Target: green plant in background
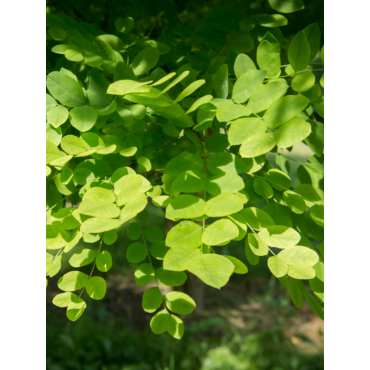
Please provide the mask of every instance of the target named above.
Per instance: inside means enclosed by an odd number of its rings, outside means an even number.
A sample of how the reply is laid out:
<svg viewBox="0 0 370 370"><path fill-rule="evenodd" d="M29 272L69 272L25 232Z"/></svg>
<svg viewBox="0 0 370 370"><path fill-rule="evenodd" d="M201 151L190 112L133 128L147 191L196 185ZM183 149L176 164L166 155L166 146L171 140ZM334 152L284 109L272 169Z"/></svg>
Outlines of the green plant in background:
<svg viewBox="0 0 370 370"><path fill-rule="evenodd" d="M301 308L304 298L315 313L323 319L323 277L324 255L323 232L323 125L324 49L320 44L321 34L317 24L311 24L293 37L288 47L287 64L282 65L282 35L279 28L288 24L284 14L252 14L246 18L235 8L219 7L209 12L204 25L194 29L178 20L157 39L141 36L132 17L116 19L114 34L107 34L94 24L79 22L70 17L47 14L48 36L58 42L51 49L59 58L47 75L47 154L46 158L47 200L47 244L46 273L50 279L60 271L62 255L72 250L82 238L87 243L98 243L98 250L84 249L73 254L68 263L75 269L88 265L92 266L90 275L77 270L65 273L57 283L62 292L52 300L56 306L67 308L67 317L75 322L86 309L85 293L93 299L102 300L106 293L106 281L95 274L96 270L106 273L112 266L112 256L106 248L117 240L117 231L125 222L137 218L128 225L127 233L132 242L127 251L127 261L139 264L135 272L135 282L142 287L155 282L143 295L143 309L153 315L150 325L153 332L159 334L167 332L179 340L184 332L183 321L176 315L189 315L197 304L188 294L176 291L162 295L158 284L174 287L183 285L189 273L196 275L206 284L217 289L226 285L231 275L248 273L248 267L234 256L217 254L217 248L235 240L245 240L245 255L250 265L257 265L260 257L266 256L269 269L287 288L295 305ZM316 154L298 168L299 186L292 186L288 157L280 150L274 167L267 155L280 149L289 149L302 141ZM157 227L141 227L148 216L147 203L163 208L166 219L177 222L166 235ZM301 0L280 1L268 0L272 9L280 13L290 13L304 9Z"/></svg>

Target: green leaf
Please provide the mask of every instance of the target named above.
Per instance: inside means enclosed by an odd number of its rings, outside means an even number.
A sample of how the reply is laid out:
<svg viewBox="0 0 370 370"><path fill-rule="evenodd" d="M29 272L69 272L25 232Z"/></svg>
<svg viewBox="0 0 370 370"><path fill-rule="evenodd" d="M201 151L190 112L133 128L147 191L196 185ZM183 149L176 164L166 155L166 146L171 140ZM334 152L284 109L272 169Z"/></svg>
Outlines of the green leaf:
<svg viewBox="0 0 370 370"><path fill-rule="evenodd" d="M165 207L170 203L171 199L171 197L169 196L157 196L153 198L152 201L153 204L159 207Z"/></svg>
<svg viewBox="0 0 370 370"><path fill-rule="evenodd" d="M190 72L191 71L187 70L183 72L177 77L162 90L161 94L163 94L183 80L189 75Z"/></svg>
<svg viewBox="0 0 370 370"><path fill-rule="evenodd" d="M227 219L222 219L216 221L210 225L206 228L202 238L203 243L210 246L215 246L223 244L235 238L239 235L239 231L236 225L231 221Z"/></svg>
<svg viewBox="0 0 370 370"><path fill-rule="evenodd" d="M201 86L205 83L205 80L197 80L186 87L174 101L174 103L176 103L182 100L186 97L190 95Z"/></svg>
<svg viewBox="0 0 370 370"><path fill-rule="evenodd" d="M146 263L139 265L136 269L134 275L136 284L140 286L145 286L149 284L153 280L155 276L155 272L154 269L150 263Z"/></svg>
<svg viewBox="0 0 370 370"><path fill-rule="evenodd" d="M284 13L290 13L295 12L301 10L305 8L302 0L268 0L269 4L271 8L279 12Z"/></svg>
<svg viewBox="0 0 370 370"><path fill-rule="evenodd" d="M192 193L203 191L206 187L207 183L207 178L202 172L189 170L190 171L185 171L177 176L177 177L172 184L171 189L173 192L177 192Z"/></svg>
<svg viewBox="0 0 370 370"><path fill-rule="evenodd" d="M89 131L95 124L97 120L98 116L98 114L96 110L88 106L84 105L79 107L74 108L70 111L71 121L71 125L80 131L83 132Z"/></svg>
<svg viewBox="0 0 370 370"><path fill-rule="evenodd" d="M155 258L159 260L163 260L166 254L170 249L170 248L165 245L165 241L160 241L155 243L150 247L149 251L151 255Z"/></svg>
<svg viewBox="0 0 370 370"><path fill-rule="evenodd" d="M303 213L306 209L306 204L302 196L299 195L292 191L285 191L283 194L283 199L287 206L295 213L299 214Z"/></svg>
<svg viewBox="0 0 370 370"><path fill-rule="evenodd" d="M275 223L271 217L266 212L261 209L253 207L249 207L251 208L246 208L241 211L240 213L245 220L248 225L255 230L260 231L268 227L275 225Z"/></svg>
<svg viewBox="0 0 370 370"><path fill-rule="evenodd" d="M249 263L252 265L257 265L259 262L259 257L252 252L250 245L248 241L248 239L246 239L245 242L245 254Z"/></svg>
<svg viewBox="0 0 370 370"><path fill-rule="evenodd" d="M117 18L115 22L115 26L118 32L125 33L127 33L128 34L134 27L135 22L133 18L129 17L125 18Z"/></svg>
<svg viewBox="0 0 370 370"><path fill-rule="evenodd" d="M121 61L117 63L116 68L114 72L114 80L115 82L121 80L137 80L137 78L132 70L130 66L128 66L125 62Z"/></svg>
<svg viewBox="0 0 370 370"><path fill-rule="evenodd" d="M73 177L74 182L80 185L84 185L89 182L95 179L94 175L91 170L90 170L86 168L79 168L74 172Z"/></svg>
<svg viewBox="0 0 370 370"><path fill-rule="evenodd" d="M302 31L299 31L293 38L289 46L288 53L288 59L291 66L296 72L304 70L307 66L310 60L311 51L310 46L305 35Z"/></svg>
<svg viewBox="0 0 370 370"><path fill-rule="evenodd" d="M200 250L196 248L189 246L177 246L177 247L170 249L165 256L163 262L163 267L165 270L176 271L185 271L187 268L187 263L200 256L201 254Z"/></svg>
<svg viewBox="0 0 370 370"><path fill-rule="evenodd" d="M83 91L81 85L77 81L63 73L59 72L52 72L48 75L46 84L48 89L52 96L62 104L68 107L76 107L85 104L85 99Z"/></svg>
<svg viewBox="0 0 370 370"><path fill-rule="evenodd" d="M293 221L299 230L307 236L316 240L323 241L324 239L324 228L320 226L315 222L313 220L309 212L305 212L302 214L296 214L292 213L292 217Z"/></svg>
<svg viewBox="0 0 370 370"><path fill-rule="evenodd" d="M288 175L287 175L283 172L277 169L272 169L267 172L265 178L271 185L274 189L281 191L289 190L291 185L291 181Z"/></svg>
<svg viewBox="0 0 370 370"><path fill-rule="evenodd" d="M179 176L182 172L191 170L194 171L202 171L203 167L203 162L201 158L197 155L192 153L184 152L169 161L165 168L165 173L169 176Z"/></svg>
<svg viewBox="0 0 370 370"><path fill-rule="evenodd" d="M262 85L253 93L248 102L247 106L252 112L257 113L265 110L271 106L271 104L281 97L285 94L288 88L288 84L278 81Z"/></svg>
<svg viewBox="0 0 370 370"><path fill-rule="evenodd" d="M149 240L149 242L154 243L160 241L164 238L164 235L161 229L157 227L153 226L150 226L144 229L144 235L147 240Z"/></svg>
<svg viewBox="0 0 370 370"><path fill-rule="evenodd" d="M234 270L233 272L237 274L246 274L248 271L248 269L246 265L238 259L234 257L225 255L223 257L227 258L228 260L232 262L234 266Z"/></svg>
<svg viewBox="0 0 370 370"><path fill-rule="evenodd" d="M118 95L125 95L129 93L144 93L149 92L150 88L147 84L151 83L151 81L141 82L139 82L131 80L119 80L110 85L107 91L107 94Z"/></svg>
<svg viewBox="0 0 370 370"><path fill-rule="evenodd" d="M323 119L324 117L324 97L322 97L319 99L313 104L316 111Z"/></svg>
<svg viewBox="0 0 370 370"><path fill-rule="evenodd" d="M275 45L264 39L259 45L257 49L257 62L260 69L267 71L266 76L270 77L274 77L280 73L281 63L280 54L280 50L276 49ZM275 38L276 42L279 43Z"/></svg>
<svg viewBox="0 0 370 370"><path fill-rule="evenodd" d="M267 255L269 250L267 244L262 241L258 236L252 233L253 234L249 233L251 234L248 234L248 240L249 246L252 252L257 256L262 256Z"/></svg>
<svg viewBox="0 0 370 370"><path fill-rule="evenodd" d="M192 313L196 306L195 302L194 301L191 297L184 293L180 292L169 292L171 293L167 293L164 297L166 305L172 312L182 315L187 315Z"/></svg>
<svg viewBox="0 0 370 370"><path fill-rule="evenodd" d="M278 278L282 277L286 275L288 271L288 265L282 260L278 257L276 256L272 256L274 257L269 257L267 263L270 270L272 274Z"/></svg>
<svg viewBox="0 0 370 370"><path fill-rule="evenodd" d="M246 172L246 166L242 159L234 154L230 153L220 152L207 157L206 164L208 170L213 174L218 174L229 173L238 174L242 172Z"/></svg>
<svg viewBox="0 0 370 370"><path fill-rule="evenodd" d="M253 38L249 35L238 35L233 39L229 45L229 50L234 51L238 53L246 53L254 49L254 42Z"/></svg>
<svg viewBox="0 0 370 370"><path fill-rule="evenodd" d="M191 106L186 112L185 114L189 114L197 109L201 106L207 103L213 98L212 95L206 95L202 97L201 97L194 102Z"/></svg>
<svg viewBox="0 0 370 370"><path fill-rule="evenodd" d="M255 192L260 195L264 198L267 199L272 197L273 195L273 190L272 188L267 181L261 178L256 178L253 184Z"/></svg>
<svg viewBox="0 0 370 370"><path fill-rule="evenodd" d="M159 80L152 84L152 86L155 86L160 85L166 82L176 75L176 72L172 72L162 78L159 79ZM155 72L154 70L153 73Z"/></svg>
<svg viewBox="0 0 370 370"><path fill-rule="evenodd" d="M216 73L214 74L213 79L213 87L216 94L216 97L219 98L226 99L228 95L228 65L226 64L222 64L218 69Z"/></svg>
<svg viewBox="0 0 370 370"><path fill-rule="evenodd" d="M324 206L322 205L314 205L311 209L311 210L310 214L312 219L320 226L324 227Z"/></svg>
<svg viewBox="0 0 370 370"><path fill-rule="evenodd" d="M142 177L138 175L129 175L122 177L115 185L115 190L119 191L117 198L117 205L120 206L127 204L135 195L139 194L141 188L143 183Z"/></svg>
<svg viewBox="0 0 370 370"><path fill-rule="evenodd" d="M206 284L218 289L219 289L228 283L229 278L233 272L235 267L233 263L226 258L222 256L214 254L199 254L196 258L192 259L190 263L187 264L187 270L200 278Z"/></svg>
<svg viewBox="0 0 370 370"><path fill-rule="evenodd" d="M49 34L51 38L52 38L55 40L63 40L67 38L67 33L62 28L56 27L50 27L48 31Z"/></svg>
<svg viewBox="0 0 370 370"><path fill-rule="evenodd" d="M302 279L300 280L307 279L311 279L315 278L315 270L311 267L305 264L293 264L289 266L288 273L289 276L296 279Z"/></svg>
<svg viewBox="0 0 370 370"><path fill-rule="evenodd" d="M270 226L263 230L258 234L262 241L269 245L269 246L283 249L295 246L300 241L301 237L298 232L291 228L285 226L276 225Z"/></svg>
<svg viewBox="0 0 370 370"><path fill-rule="evenodd" d="M309 248L302 246L295 246L290 248L285 249L278 254L278 257L289 265L293 265L300 264L309 266L313 266L319 261L319 257L317 253L313 250Z"/></svg>
<svg viewBox="0 0 370 370"><path fill-rule="evenodd" d="M95 300L99 300L103 299L106 293L106 284L105 280L101 277L100 277L95 276L90 278L86 285L86 291L89 296L93 299Z"/></svg>
<svg viewBox="0 0 370 370"><path fill-rule="evenodd" d="M202 230L201 226L191 221L182 221L171 229L168 233L166 239L166 245L172 248L182 246L186 246L194 248L198 248L201 244L202 236Z"/></svg>
<svg viewBox="0 0 370 370"><path fill-rule="evenodd" d="M73 302L67 307L67 311L66 314L68 319L72 321L76 321L82 314L86 308L86 303L80 298L79 297L77 302Z"/></svg>
<svg viewBox="0 0 370 370"><path fill-rule="evenodd" d="M163 285L170 286L180 286L184 284L187 278L187 274L181 271L174 271L164 270L162 267L156 270L156 275L158 279Z"/></svg>
<svg viewBox="0 0 370 370"><path fill-rule="evenodd" d="M88 201L86 200L93 199L91 200L98 199L101 201L113 203L116 201L116 197L114 193L109 189L103 188L104 187L94 186L96 187L89 188L83 196L83 200Z"/></svg>
<svg viewBox="0 0 370 370"><path fill-rule="evenodd" d="M55 160L56 159L63 157L63 154L58 148L55 144L48 140L46 140L46 163L49 163Z"/></svg>
<svg viewBox="0 0 370 370"><path fill-rule="evenodd" d="M91 263L95 260L96 254L96 252L90 249L83 249L73 254L69 261L70 265L76 268L81 267L87 265Z"/></svg>
<svg viewBox="0 0 370 370"><path fill-rule="evenodd" d="M236 238L232 239L238 241L244 239L247 233L247 226L245 220L239 213L234 213L236 214L229 215L228 217L238 228L239 234Z"/></svg>
<svg viewBox="0 0 370 370"><path fill-rule="evenodd" d="M70 240L66 246L65 247L64 252L67 253L75 247L78 243L82 237L82 232L78 229L77 229L73 231L70 236Z"/></svg>
<svg viewBox="0 0 370 370"><path fill-rule="evenodd" d="M207 216L212 217L223 217L238 212L243 209L243 204L240 198L233 194L227 193L223 193L207 201L205 205L204 212Z"/></svg>
<svg viewBox="0 0 370 370"><path fill-rule="evenodd" d="M276 224L283 225L283 226L292 227L292 221L290 216L286 209L286 208L279 204L275 203L270 203L272 204L268 204L262 209L269 214Z"/></svg>
<svg viewBox="0 0 370 370"><path fill-rule="evenodd" d="M89 279L88 275L85 274L79 271L73 271L67 273L61 277L58 281L58 288L64 291L74 291L82 289L86 284Z"/></svg>
<svg viewBox="0 0 370 370"><path fill-rule="evenodd" d="M142 305L145 312L151 313L155 312L157 308L158 308L162 305L163 301L163 297L161 291L157 288L159 287L153 287L148 289L144 292L142 300Z"/></svg>
<svg viewBox="0 0 370 370"><path fill-rule="evenodd" d="M307 97L311 102L313 102L320 98L321 94L321 91L320 86L315 84L312 88L307 91L301 94Z"/></svg>
<svg viewBox="0 0 370 370"><path fill-rule="evenodd" d="M247 138L242 144L239 151L242 158L253 158L259 156L268 152L275 147L276 143L275 139L273 134L269 133L261 134Z"/></svg>
<svg viewBox="0 0 370 370"><path fill-rule="evenodd" d="M215 133L208 137L205 144L205 148L210 152L214 153L223 151L229 146L228 137L226 134Z"/></svg>
<svg viewBox="0 0 370 370"><path fill-rule="evenodd" d="M140 76L144 74L150 70L151 69L155 67L159 59L160 54L158 50L158 49L152 47L148 47L138 53L133 60L132 64L130 65L136 76Z"/></svg>
<svg viewBox="0 0 370 370"><path fill-rule="evenodd" d="M52 125L56 128L63 124L63 123L67 121L69 114L69 112L67 108L58 105L47 113L47 122Z"/></svg>
<svg viewBox="0 0 370 370"><path fill-rule="evenodd" d="M119 216L120 212L119 208L114 204L105 201L98 198L90 198L88 199L83 199L78 209L80 213L90 216L105 218L115 218Z"/></svg>
<svg viewBox="0 0 370 370"><path fill-rule="evenodd" d="M66 307L73 303L78 303L80 298L75 294L70 292L64 292L66 293L61 293L56 295L53 299L52 303L58 307Z"/></svg>
<svg viewBox="0 0 370 370"><path fill-rule="evenodd" d="M132 240L137 240L141 235L141 229L139 225L140 224L135 223L131 223L128 225L127 232L127 236Z"/></svg>
<svg viewBox="0 0 370 370"><path fill-rule="evenodd" d="M71 230L76 228L80 226L81 225L79 212L75 208L71 207L73 208L63 208L52 214L51 219L52 224L55 225L60 226L64 229L67 230Z"/></svg>
<svg viewBox="0 0 370 370"><path fill-rule="evenodd" d="M228 138L231 145L239 145L249 138L257 136L266 132L267 127L265 123L262 119L258 118L241 118L232 122L229 129L228 134Z"/></svg>
<svg viewBox="0 0 370 370"><path fill-rule="evenodd" d="M46 114L48 114L48 112L52 110L57 106L57 102L48 94L46 94Z"/></svg>
<svg viewBox="0 0 370 370"><path fill-rule="evenodd" d="M103 251L99 253L96 260L96 266L99 271L103 272L107 272L112 266L112 259L111 254L107 251Z"/></svg>
<svg viewBox="0 0 370 370"><path fill-rule="evenodd" d="M275 137L277 144L281 148L288 148L299 143L309 136L311 132L311 125L302 118L298 117L292 119L280 127L275 133Z"/></svg>
<svg viewBox="0 0 370 370"><path fill-rule="evenodd" d="M321 33L319 27L317 23L313 23L309 25L303 30L303 32L306 37L310 47L311 52L310 56L310 60L314 59L320 47Z"/></svg>
<svg viewBox="0 0 370 370"><path fill-rule="evenodd" d="M106 245L111 245L116 242L116 241L118 237L117 232L114 230L110 230L112 231L105 232L103 235L103 240Z"/></svg>
<svg viewBox="0 0 370 370"><path fill-rule="evenodd" d="M307 91L312 88L315 82L315 75L311 72L305 72L297 74L292 81L291 86L295 91L299 92L303 92Z"/></svg>
<svg viewBox="0 0 370 370"><path fill-rule="evenodd" d="M290 163L287 158L283 155L279 154L277 154L275 158L276 163L281 170L288 175L289 175L290 171Z"/></svg>
<svg viewBox="0 0 370 370"><path fill-rule="evenodd" d="M73 135L67 135L62 138L61 142L61 146L64 151L69 154L74 155L86 152L86 148L81 140L77 137Z"/></svg>
<svg viewBox="0 0 370 370"><path fill-rule="evenodd" d="M271 105L264 114L263 119L266 123L268 128L274 128L279 126L285 123L298 115L302 111L306 108L310 101L306 97L301 95L297 96L290 95L280 98Z"/></svg>
<svg viewBox="0 0 370 370"><path fill-rule="evenodd" d="M236 193L244 188L244 183L241 177L235 174L231 173L224 173L222 174L218 174L213 176L208 179L207 186L207 191L213 195L217 195L223 193Z"/></svg>
<svg viewBox="0 0 370 370"><path fill-rule="evenodd" d="M253 92L260 86L264 79L266 75L266 71L253 70L243 74L243 75L239 77L234 85L232 95L232 99L237 103L242 103L249 99Z"/></svg>
<svg viewBox="0 0 370 370"><path fill-rule="evenodd" d="M248 19L243 19L243 20L239 22L239 26L241 30L248 31L249 31L255 28L256 23L252 20L247 18Z"/></svg>
<svg viewBox="0 0 370 370"><path fill-rule="evenodd" d="M170 315L166 309L163 309L163 310L154 315L150 322L150 326L153 333L156 334L163 334L167 329L167 322L170 316Z"/></svg>
<svg viewBox="0 0 370 370"><path fill-rule="evenodd" d="M264 27L279 27L284 26L288 24L288 22L287 18L280 14L258 14L253 16L253 20L254 20L260 25Z"/></svg>
<svg viewBox="0 0 370 370"><path fill-rule="evenodd" d="M252 112L247 108L241 105L233 104L225 104L218 108L216 114L217 120L220 122L224 122L231 121L237 118L251 115Z"/></svg>
<svg viewBox="0 0 370 370"><path fill-rule="evenodd" d="M320 261L314 266L313 266L316 275L314 279L309 280L309 283L312 290L317 297L323 302L324 302L324 262Z"/></svg>
<svg viewBox="0 0 370 370"><path fill-rule="evenodd" d="M55 145L59 145L61 141L62 137L62 131L60 127L59 128L55 128L51 125L47 123L46 126L46 140L51 142Z"/></svg>
<svg viewBox="0 0 370 370"><path fill-rule="evenodd" d="M204 215L205 202L201 199L197 197L190 195L180 195L171 200L166 210L166 218L173 219L191 218L195 218L200 217Z"/></svg>
<svg viewBox="0 0 370 370"><path fill-rule="evenodd" d="M127 250L126 255L127 258L129 262L133 263L137 263L142 261L147 257L148 253L147 248L143 243L139 242L135 242L130 245Z"/></svg>
<svg viewBox="0 0 370 370"><path fill-rule="evenodd" d="M146 192L152 187L149 181L143 176L134 174L135 173L131 173L123 176L114 183L114 192L122 198L123 204L127 203L127 198L125 194L130 188L137 189L137 192L132 192L131 197L135 195L139 195ZM137 179L141 179L141 185L137 188L139 181ZM131 185L135 182L135 186ZM132 198L129 199L132 200Z"/></svg>
<svg viewBox="0 0 370 370"><path fill-rule="evenodd" d="M97 218L91 218L87 220L83 223L81 227L81 231L85 233L99 233L109 231L117 228L121 226L122 224L121 220L99 217L95 217Z"/></svg>
<svg viewBox="0 0 370 370"><path fill-rule="evenodd" d="M297 280L293 279L292 279L290 284L289 285L289 292L292 300L295 306L299 308L302 306L303 302L303 295Z"/></svg>
<svg viewBox="0 0 370 370"><path fill-rule="evenodd" d="M237 79L241 77L244 74L249 71L256 70L256 67L254 63L251 58L247 55L243 54L239 54L236 59L234 65L234 69L235 75Z"/></svg>
<svg viewBox="0 0 370 370"><path fill-rule="evenodd" d="M47 225L46 228L46 249L59 249L63 247L68 243L70 239L70 235L60 226L54 225Z"/></svg>

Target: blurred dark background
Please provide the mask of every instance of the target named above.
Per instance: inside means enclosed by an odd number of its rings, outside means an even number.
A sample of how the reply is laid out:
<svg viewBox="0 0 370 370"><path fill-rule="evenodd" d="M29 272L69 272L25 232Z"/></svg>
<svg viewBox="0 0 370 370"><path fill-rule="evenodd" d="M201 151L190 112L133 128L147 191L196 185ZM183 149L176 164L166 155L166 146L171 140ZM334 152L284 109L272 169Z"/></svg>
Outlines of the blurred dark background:
<svg viewBox="0 0 370 370"><path fill-rule="evenodd" d="M108 285L107 294L102 301L87 300L87 310L77 322L71 322L66 318L65 309L58 308L51 303L54 296L60 292L56 285L59 277L71 268L67 262L72 254L82 248L97 249L98 245L81 243L70 252L63 256L62 267L59 273L49 281L47 292L47 370L73 369L84 370L262 370L319 370L324 368L323 357L323 323L305 303L301 309L295 308L290 299L287 289L271 275L266 265L267 257L261 258L258 266L251 266L246 260L244 252L244 242L233 242L221 248L220 253L235 255L248 265L249 272L245 275L233 275L228 285L218 291L201 283L190 277L183 289L193 296L199 307L192 315L183 317L186 332L180 341L168 335L156 335L151 332L149 323L152 316L142 311L141 300L145 287L140 287L135 284L133 273L138 265L127 263L126 250L131 242L126 235L127 224L120 229L118 239L112 246L106 246L113 258L113 268L104 276ZM95 23L108 33L115 33L114 23L117 18L130 16L135 19L135 31L142 36L149 34L154 40L169 31L178 21L194 27L202 25L207 14L217 6L235 6L245 17L253 13L275 14L266 1L237 0L227 1L194 1L142 0L138 1L94 0L47 0L47 13L70 16L79 21ZM290 23L280 29L284 38L283 55L293 35L311 23L318 22L323 36L324 0L304 1L305 9L298 12L285 15ZM148 219L142 222L143 226L158 226L164 231L170 227L165 221L163 209L148 205ZM303 162L313 153L301 143L288 155ZM56 55L49 52L53 41L47 40L48 65L55 65ZM291 177L295 177L296 163L291 161ZM91 266L86 266L82 271L89 274ZM162 292L166 293L170 288L161 285ZM271 160L274 166L273 154Z"/></svg>

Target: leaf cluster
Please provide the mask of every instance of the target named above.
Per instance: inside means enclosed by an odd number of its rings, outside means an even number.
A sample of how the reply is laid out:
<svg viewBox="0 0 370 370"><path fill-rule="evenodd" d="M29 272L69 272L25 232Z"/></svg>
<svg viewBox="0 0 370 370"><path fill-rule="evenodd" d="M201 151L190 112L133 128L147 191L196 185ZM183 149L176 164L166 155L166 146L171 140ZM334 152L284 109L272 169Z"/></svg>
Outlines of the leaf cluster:
<svg viewBox="0 0 370 370"><path fill-rule="evenodd" d="M143 296L143 310L154 314L150 325L155 334L167 333L180 340L185 330L181 316L190 314L197 304L188 295L175 291L163 295L159 284L174 287L183 285L189 273L196 275L207 285L219 289L226 285L233 273L246 274L248 266L234 256L219 254L220 247L234 240L245 240L245 256L249 264L254 265L265 259L270 270L287 288L295 305L300 308L304 298L318 316L323 317L324 206L323 183L323 73L318 77L315 71L323 71L324 49L320 44L321 35L317 24L311 24L293 37L288 48L288 65L281 65L281 29L288 21L283 14L302 10L303 4L300 0L280 1L268 0L272 9L282 14L254 14L246 18L236 8L220 7L209 12L204 24L195 30L179 21L160 38L139 37L135 32L135 20L131 17L116 19L114 34L105 34L97 25L76 21L71 17L47 14L48 36L59 42L51 51L60 56L54 70L47 73L46 117L47 243L46 275L51 278L59 272L62 254L72 250L80 240L99 245L98 249L84 249L73 254L68 262L75 269L88 265L92 266L90 275L74 270L63 275L57 283L62 292L53 299L55 305L67 308L67 318L76 321L87 307L82 293L98 301L106 295L106 279L94 275L95 269L105 274L114 262L107 247L116 241L118 228L129 221L128 236L133 242L127 249L127 261L137 264L134 281L141 286L149 286ZM140 220L145 218L148 201L162 209L165 217L177 223L166 235L157 227L142 228ZM299 143L308 146L314 154L306 163L300 163L297 172L299 184L293 187L288 152ZM252 31L257 26L265 30L263 37L256 37ZM164 262L162 268L154 268L153 259Z"/></svg>

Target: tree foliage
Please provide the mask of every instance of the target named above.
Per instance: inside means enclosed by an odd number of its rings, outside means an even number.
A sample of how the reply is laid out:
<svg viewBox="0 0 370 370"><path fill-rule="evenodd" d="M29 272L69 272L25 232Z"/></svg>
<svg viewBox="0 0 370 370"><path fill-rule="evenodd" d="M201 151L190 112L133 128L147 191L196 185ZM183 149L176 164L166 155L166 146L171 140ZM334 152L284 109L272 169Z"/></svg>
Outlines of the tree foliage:
<svg viewBox="0 0 370 370"><path fill-rule="evenodd" d="M233 7L218 7L210 12L201 26L193 28L177 19L156 40L143 35L132 16L116 19L114 32L107 34L97 24L77 21L72 17L47 14L48 38L53 40L51 51L58 58L47 74L46 117L47 242L46 273L50 279L60 271L62 253L69 253L81 239L86 243L98 243L98 250L84 249L72 254L69 263L73 269L58 279L59 294L52 300L56 306L66 307L68 319L76 321L86 309L86 294L92 299L103 300L107 289L105 279L94 275L95 271L107 272L115 262L106 247L116 241L118 228L133 219L126 232L133 243L127 249L127 261L138 264L134 280L142 287L155 282L143 295L143 309L153 315L150 325L155 334L168 333L179 340L185 331L180 315L190 315L197 303L189 296L176 290L163 296L157 284L175 287L183 285L189 273L197 276L208 285L218 290L227 284L231 275L248 273L247 265L235 257L218 253L218 248L235 240L245 240L245 255L249 264L267 263L270 270L287 288L295 305L300 308L304 297L314 312L323 319L324 202L323 187L323 78L324 50L318 25L311 24L297 33L288 45L287 64L283 65L281 28L289 23L284 14L301 10L304 6L301 0L280 1L268 0L270 7L279 14L250 14L247 18ZM293 186L289 162L285 150L303 141L315 154L298 167L299 186ZM177 223L166 235L157 227L141 227L147 215L148 202L162 209L166 218ZM92 266L90 276L77 269L86 265ZM154 260L162 261L163 267L155 268Z"/></svg>

